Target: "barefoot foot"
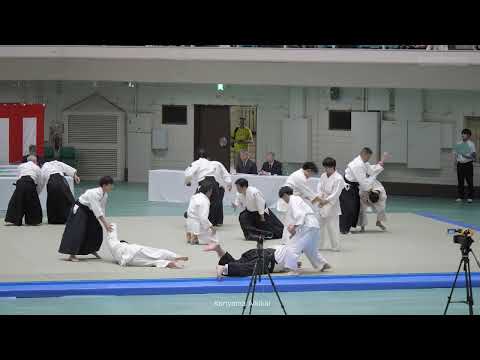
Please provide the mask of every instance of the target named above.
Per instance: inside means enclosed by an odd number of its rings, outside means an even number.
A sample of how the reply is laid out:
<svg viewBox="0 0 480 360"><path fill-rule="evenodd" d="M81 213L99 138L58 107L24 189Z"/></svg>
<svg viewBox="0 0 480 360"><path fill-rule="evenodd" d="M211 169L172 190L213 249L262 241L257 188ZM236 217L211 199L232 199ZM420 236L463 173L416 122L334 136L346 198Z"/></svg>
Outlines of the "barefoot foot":
<svg viewBox="0 0 480 360"><path fill-rule="evenodd" d="M323 272L332 268L332 266L327 263L321 268L321 270L319 271Z"/></svg>
<svg viewBox="0 0 480 360"><path fill-rule="evenodd" d="M207 251L205 252L212 251L216 251L218 249L219 245L218 243L212 242L208 244L203 248L203 251Z"/></svg>
<svg viewBox="0 0 480 360"><path fill-rule="evenodd" d="M384 231L386 231L386 227L379 221L377 221L376 224L377 227L379 227Z"/></svg>

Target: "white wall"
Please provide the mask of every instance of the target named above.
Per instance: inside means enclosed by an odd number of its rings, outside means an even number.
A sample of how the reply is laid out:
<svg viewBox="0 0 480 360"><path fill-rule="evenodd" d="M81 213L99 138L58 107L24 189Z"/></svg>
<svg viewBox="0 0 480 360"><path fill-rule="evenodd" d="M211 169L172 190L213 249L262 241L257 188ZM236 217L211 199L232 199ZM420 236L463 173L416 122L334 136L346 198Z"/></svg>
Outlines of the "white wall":
<svg viewBox="0 0 480 360"><path fill-rule="evenodd" d="M395 91L395 113L384 112L384 117L402 124L400 139L404 153L397 163L388 163L384 172L380 178L384 181L399 182L441 184L456 185L456 173L453 166L451 149L442 149L440 157L441 168L439 170L413 169L408 168L407 159L416 155L408 152L407 123L421 121L448 123L453 125L454 139L458 141L460 131L465 127L464 116L480 116L480 92L466 91L413 90L403 89ZM307 92L307 115L312 118L312 159L319 164L325 156L332 156L336 159L339 170L343 171L346 165L351 159L350 149L352 141L350 132L328 130L328 109L363 111L362 89L342 89L339 101L331 101L329 97L328 88L309 88ZM368 91L368 105L375 104L379 110L388 110L390 104L385 102L385 92L376 91ZM476 175L474 180L476 185L480 187L480 177ZM370 99L375 93L380 97L378 101ZM373 108L367 110L378 110Z"/></svg>
<svg viewBox="0 0 480 360"><path fill-rule="evenodd" d="M161 124L161 104L188 105L188 126L169 125L169 150L161 153L152 153L151 168L163 168L182 169L192 161L193 153L193 104L244 105L258 105L258 133L257 154L259 162L267 151L275 151L278 159L282 161L282 127L280 122L289 116L291 103L299 104L298 100L290 102L291 88L279 86L253 86L227 85L224 97L217 97L215 85L184 84L164 85L157 84L141 85L138 89L130 88L124 83L101 83L95 89L91 82L63 82L60 87L56 82L31 82L22 88L14 87L12 82L0 82L0 102L46 102L46 124L45 135L48 136L48 125L61 120L62 109L89 95L95 90L130 113L154 113L153 127ZM416 98L415 116L408 118L414 121L427 121L453 124L456 138L463 127L464 116L480 116L480 91L426 90L395 90L396 112L388 112L390 105L387 89L369 89L368 94L368 110L383 110L385 119L404 121L405 117L402 113L402 96ZM311 159L320 165L323 157L330 156L336 157L339 169L343 170L352 157L351 151L352 141L350 132L328 130L328 109L365 111L363 98L364 92L361 88L341 88L338 101L330 101L329 88L303 88L303 95L305 99L305 117L312 119ZM456 184L456 177L451 160L451 150L443 149L441 155L441 170L409 169L406 160L401 163L388 164L382 178L385 181L442 184ZM479 177L475 175L475 182L479 186ZM401 137L406 144L406 134ZM411 156L406 145L405 151Z"/></svg>

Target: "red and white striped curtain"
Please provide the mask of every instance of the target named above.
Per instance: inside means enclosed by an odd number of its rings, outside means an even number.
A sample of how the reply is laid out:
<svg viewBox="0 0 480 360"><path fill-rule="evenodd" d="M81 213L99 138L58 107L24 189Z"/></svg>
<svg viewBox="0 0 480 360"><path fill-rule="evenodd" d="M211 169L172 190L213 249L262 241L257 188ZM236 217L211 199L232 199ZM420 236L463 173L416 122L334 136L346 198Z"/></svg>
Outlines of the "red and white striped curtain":
<svg viewBox="0 0 480 360"><path fill-rule="evenodd" d="M22 161L22 157L28 153L28 147L31 145L36 145L38 155L44 156L44 119L45 105L41 104L0 104L0 164L9 164L17 163Z"/></svg>

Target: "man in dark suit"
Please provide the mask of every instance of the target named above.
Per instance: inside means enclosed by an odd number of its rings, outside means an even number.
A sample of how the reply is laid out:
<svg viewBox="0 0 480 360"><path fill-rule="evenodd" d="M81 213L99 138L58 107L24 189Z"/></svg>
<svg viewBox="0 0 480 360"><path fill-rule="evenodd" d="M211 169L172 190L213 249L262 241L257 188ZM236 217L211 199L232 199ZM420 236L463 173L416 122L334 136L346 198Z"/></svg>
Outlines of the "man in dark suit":
<svg viewBox="0 0 480 360"><path fill-rule="evenodd" d="M272 152L268 152L266 156L266 160L267 160L263 165L261 170L260 175L277 175L281 176L282 174L282 163L279 162L274 159L275 154Z"/></svg>
<svg viewBox="0 0 480 360"><path fill-rule="evenodd" d="M240 161L237 163L236 170L237 173L250 174L258 175L258 173L256 163L249 159L249 154L247 151L243 150L241 151L240 152Z"/></svg>

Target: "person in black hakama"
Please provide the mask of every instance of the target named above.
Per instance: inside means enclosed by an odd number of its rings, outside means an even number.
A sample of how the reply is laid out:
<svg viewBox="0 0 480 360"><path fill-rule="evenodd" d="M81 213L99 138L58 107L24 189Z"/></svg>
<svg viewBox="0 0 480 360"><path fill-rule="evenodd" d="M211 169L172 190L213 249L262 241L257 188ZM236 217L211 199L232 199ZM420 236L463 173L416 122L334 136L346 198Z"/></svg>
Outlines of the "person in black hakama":
<svg viewBox="0 0 480 360"><path fill-rule="evenodd" d="M210 208L209 219L213 226L218 226L223 225L223 200L225 189L219 182L220 180L226 184L228 192L231 190L231 179L230 175L223 165L216 161L208 161L206 152L202 148L199 151L198 159L191 164L185 171L185 184L191 187L191 183L196 181L201 186L212 186L212 195L210 199ZM186 212L183 216L186 217Z"/></svg>
<svg viewBox="0 0 480 360"><path fill-rule="evenodd" d="M343 234L348 234L351 228L357 227L361 207L360 198L360 192L369 191L375 178L369 176L379 171L379 169L384 167L384 161L390 156L385 152L381 161L376 165L372 165L368 162L372 154L372 150L366 147L362 149L359 156L349 163L345 171L344 178L346 185L340 196L341 215L340 216L340 232Z"/></svg>
<svg viewBox="0 0 480 360"><path fill-rule="evenodd" d="M205 180L199 183L201 186L209 182L212 186L213 190L211 198L211 204L209 216L209 220L211 221L214 226L219 226L223 225L224 216L223 209L223 201L226 190L231 192L232 186L232 180L231 176L222 163L215 161L209 160L211 166L213 170L213 177L206 177Z"/></svg>
<svg viewBox="0 0 480 360"><path fill-rule="evenodd" d="M244 209L239 216L239 221L246 240L250 240L250 235L257 235L266 231L272 233L273 237L272 239L281 239L283 233L284 227L282 223L271 210L266 207L266 203L263 194L256 188L249 185L247 179L241 178L236 180L235 184L238 192L232 206L235 208L239 207Z"/></svg>
<svg viewBox="0 0 480 360"><path fill-rule="evenodd" d="M88 190L80 196L71 210L62 238L59 250L60 253L70 255L68 261L78 261L77 255L85 255L92 254L99 259L100 257L97 253L101 246L103 241L103 232L101 222L108 233L113 230L112 224L108 223L105 217L105 211L108 194L113 188L113 179L109 176L105 176L100 179L99 187Z"/></svg>
<svg viewBox="0 0 480 360"><path fill-rule="evenodd" d="M216 252L219 259L217 267L217 277L220 278L224 276L235 277L244 277L252 275L259 256L263 254L263 258L259 263L261 267L263 264L263 269L260 269L260 274L277 273L298 270L302 265L294 251L292 247L288 245L276 245L270 248L265 248L261 254L258 249L251 249L243 253L239 259L235 259L231 254L227 252L217 243L210 243L203 250L207 252Z"/></svg>
<svg viewBox="0 0 480 360"><path fill-rule="evenodd" d="M46 162L42 168L42 174L43 180L47 185L47 215L49 224L65 224L68 218L71 209L75 202L74 197L66 180L64 174L73 178L77 184L80 182L80 178L76 174L76 169L62 162L54 160L55 161Z"/></svg>
<svg viewBox="0 0 480 360"><path fill-rule="evenodd" d="M17 181L15 190L10 199L5 219L5 222L20 226L22 225L23 217L25 217L25 224L30 225L38 225L42 223L43 214L38 194L42 191L44 185L41 170L37 164L37 158L33 155L28 155L28 162L19 165L19 176Z"/></svg>

